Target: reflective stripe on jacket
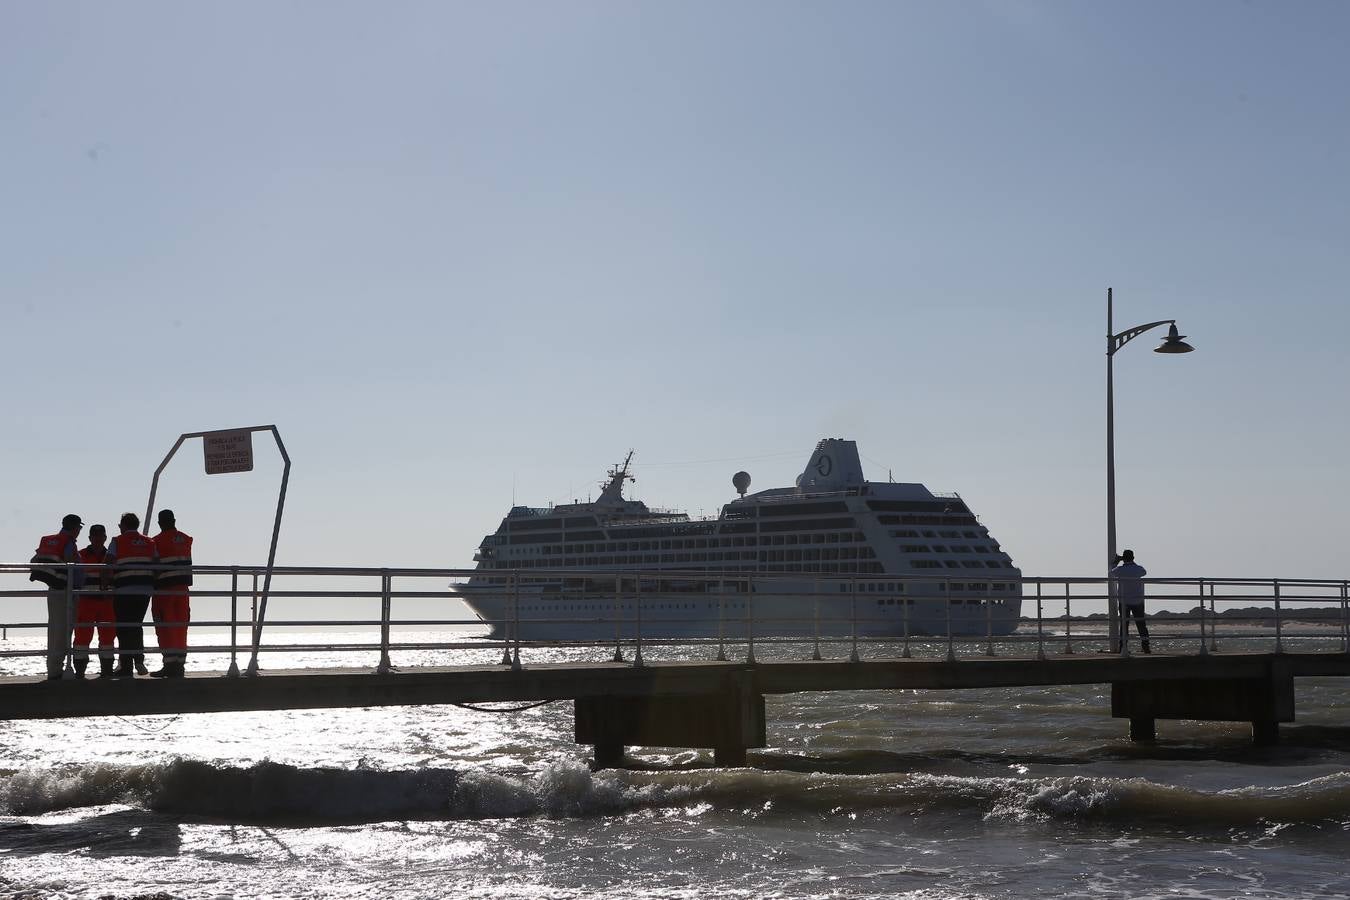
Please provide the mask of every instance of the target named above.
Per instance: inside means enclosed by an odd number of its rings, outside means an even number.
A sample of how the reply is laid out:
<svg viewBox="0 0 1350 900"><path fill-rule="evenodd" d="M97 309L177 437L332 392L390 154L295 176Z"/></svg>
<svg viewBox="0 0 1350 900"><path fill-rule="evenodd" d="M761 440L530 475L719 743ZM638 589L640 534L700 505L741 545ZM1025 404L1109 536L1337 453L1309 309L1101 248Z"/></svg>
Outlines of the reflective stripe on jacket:
<svg viewBox="0 0 1350 900"><path fill-rule="evenodd" d="M155 585L157 589L161 589L190 586L192 582L192 566L191 549L193 540L191 536L175 529L164 529L152 539L158 552L160 564L169 568L160 570L157 574Z"/></svg>
<svg viewBox="0 0 1350 900"><path fill-rule="evenodd" d="M116 589L133 588L143 588L147 594L155 579L155 573L147 567L156 562L156 551L151 539L137 532L123 532L112 538L111 549L114 556L113 573L113 582Z"/></svg>
<svg viewBox="0 0 1350 900"><path fill-rule="evenodd" d="M67 568L63 564L66 560L68 547L76 541L73 536L64 532L41 537L36 553L31 560L30 580L42 582L54 589L65 589L67 582Z"/></svg>

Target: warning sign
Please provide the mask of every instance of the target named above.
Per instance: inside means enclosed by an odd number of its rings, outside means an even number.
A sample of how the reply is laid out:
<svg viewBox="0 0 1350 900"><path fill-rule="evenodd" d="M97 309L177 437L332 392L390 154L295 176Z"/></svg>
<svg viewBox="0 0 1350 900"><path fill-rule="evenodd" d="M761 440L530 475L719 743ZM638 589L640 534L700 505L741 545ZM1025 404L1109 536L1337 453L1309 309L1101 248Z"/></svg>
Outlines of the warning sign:
<svg viewBox="0 0 1350 900"><path fill-rule="evenodd" d="M253 467L252 430L222 430L203 434L203 443L205 470L207 475L251 471Z"/></svg>

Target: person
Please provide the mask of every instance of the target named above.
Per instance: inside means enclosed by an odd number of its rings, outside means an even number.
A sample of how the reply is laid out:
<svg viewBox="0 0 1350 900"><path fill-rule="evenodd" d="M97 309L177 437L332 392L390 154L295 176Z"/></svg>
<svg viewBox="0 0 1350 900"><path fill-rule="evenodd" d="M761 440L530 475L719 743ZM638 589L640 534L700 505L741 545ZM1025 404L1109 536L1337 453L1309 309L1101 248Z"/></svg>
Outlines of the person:
<svg viewBox="0 0 1350 900"><path fill-rule="evenodd" d="M187 628L190 617L188 589L192 582L191 536L177 529L173 510L161 509L157 517L160 531L153 539L161 567L156 576L154 598L152 602L152 617L155 623L156 635L163 657L163 667L150 675L159 678L182 678L185 674Z"/></svg>
<svg viewBox="0 0 1350 900"><path fill-rule="evenodd" d="M1147 574L1145 568L1135 562L1133 550L1125 549L1117 559L1118 564L1110 570L1110 575L1117 587L1117 596L1122 609L1121 624L1121 641L1128 644L1128 624L1130 617L1134 619L1140 637L1142 653L1150 654L1149 634L1145 619L1144 596L1144 585L1141 579Z"/></svg>
<svg viewBox="0 0 1350 900"><path fill-rule="evenodd" d="M147 674L144 658L144 640L142 623L149 605L155 573L151 567L159 561L155 547L149 537L139 533L140 519L135 513L127 512L119 520L119 534L112 539L105 561L105 575L113 588L113 603L120 665L112 677L132 677L136 674Z"/></svg>
<svg viewBox="0 0 1350 900"><path fill-rule="evenodd" d="M83 571L78 567L71 567L64 565L78 560L78 538L83 526L81 518L74 514L67 514L62 520L60 532L42 537L35 554L30 561L30 580L47 584L48 627L47 632L47 680L59 680L62 676L71 630L71 610L68 601L67 588L77 589L83 585Z"/></svg>
<svg viewBox="0 0 1350 900"><path fill-rule="evenodd" d="M112 596L106 593L80 594L77 605L73 647L73 665L77 678L84 678L89 660L89 649L96 627L99 640L100 678L111 677L113 672L115 629L115 614ZM78 552L79 561L91 566L104 564L107 554L105 525L95 524L89 527L89 545ZM100 569L88 568L85 572L85 586L98 586L101 581Z"/></svg>

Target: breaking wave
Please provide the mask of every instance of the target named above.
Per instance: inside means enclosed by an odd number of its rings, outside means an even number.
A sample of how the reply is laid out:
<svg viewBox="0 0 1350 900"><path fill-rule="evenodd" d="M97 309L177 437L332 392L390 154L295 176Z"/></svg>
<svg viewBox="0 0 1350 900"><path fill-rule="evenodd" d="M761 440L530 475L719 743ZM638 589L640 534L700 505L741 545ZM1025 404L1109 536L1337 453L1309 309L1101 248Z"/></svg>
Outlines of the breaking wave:
<svg viewBox="0 0 1350 900"><path fill-rule="evenodd" d="M1165 822L1194 826L1284 823L1350 822L1350 771L1283 786L1242 788L1208 792L1136 778L1073 776L1046 778L980 777L918 773L830 774L752 769L664 771L592 771L580 761L557 762L534 776L512 776L483 771L304 768L269 762L243 767L181 759L138 766L93 765L54 770L22 770L0 775L0 815L33 816L65 809L123 804L174 815L240 822L345 823L419 818L484 819L541 816L560 818L622 814L644 809L682 808L697 816L714 810L756 818L795 814L828 815L869 810L913 816L955 814L1016 821Z"/></svg>

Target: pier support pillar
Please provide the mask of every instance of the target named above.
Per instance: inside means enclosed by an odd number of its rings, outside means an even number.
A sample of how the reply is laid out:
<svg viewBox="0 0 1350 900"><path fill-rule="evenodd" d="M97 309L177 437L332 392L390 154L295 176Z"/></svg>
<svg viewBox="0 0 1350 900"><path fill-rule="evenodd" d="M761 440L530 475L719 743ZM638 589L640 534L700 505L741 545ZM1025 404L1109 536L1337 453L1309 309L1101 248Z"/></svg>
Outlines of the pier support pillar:
<svg viewBox="0 0 1350 900"><path fill-rule="evenodd" d="M1278 742L1278 722L1294 722L1294 694L1292 673L1287 665L1276 659L1269 667L1265 677L1145 679L1112 683L1112 716L1130 719L1130 736L1132 740L1155 740L1155 719L1175 719L1244 722L1251 723L1254 744L1269 745Z"/></svg>
<svg viewBox="0 0 1350 900"><path fill-rule="evenodd" d="M594 761L596 769L615 768L621 768L624 760L624 744L613 742L602 742L595 745Z"/></svg>
<svg viewBox="0 0 1350 900"><path fill-rule="evenodd" d="M1150 742L1156 740L1156 722L1154 718L1145 716L1131 716L1129 735L1131 741L1140 742Z"/></svg>
<svg viewBox="0 0 1350 900"><path fill-rule="evenodd" d="M766 746L764 701L755 684L753 670L746 669L729 672L724 689L714 694L662 694L654 684L652 694L580 697L575 702L575 742L594 745L596 768L616 767L622 764L625 746L682 747L712 749L718 766L744 766L746 761L746 749Z"/></svg>
<svg viewBox="0 0 1350 900"><path fill-rule="evenodd" d="M1253 742L1254 746L1274 746L1278 744L1279 736L1279 726L1277 722L1269 720L1251 722Z"/></svg>

